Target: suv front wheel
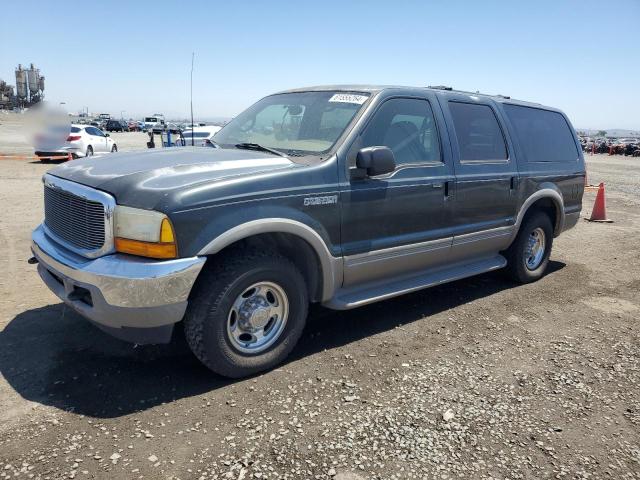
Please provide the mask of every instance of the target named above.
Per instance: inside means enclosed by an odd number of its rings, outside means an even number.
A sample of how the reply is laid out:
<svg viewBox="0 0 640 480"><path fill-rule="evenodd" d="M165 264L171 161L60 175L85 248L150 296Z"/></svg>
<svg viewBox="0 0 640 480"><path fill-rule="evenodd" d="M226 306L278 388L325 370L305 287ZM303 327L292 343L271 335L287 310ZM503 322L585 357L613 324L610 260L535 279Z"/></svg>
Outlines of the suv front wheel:
<svg viewBox="0 0 640 480"><path fill-rule="evenodd" d="M548 265L553 242L553 229L551 221L548 215L540 211L534 213L524 220L516 238L505 253L508 263L507 270L512 279L521 283L529 283L537 280L543 276Z"/></svg>
<svg viewBox="0 0 640 480"><path fill-rule="evenodd" d="M305 281L301 273L289 259L276 253L256 250L238 250L212 260L212 265L202 272L191 298L184 322L186 340L196 357L214 372L227 377L236 378L247 376L271 368L284 360L295 346L305 326L309 300Z"/></svg>

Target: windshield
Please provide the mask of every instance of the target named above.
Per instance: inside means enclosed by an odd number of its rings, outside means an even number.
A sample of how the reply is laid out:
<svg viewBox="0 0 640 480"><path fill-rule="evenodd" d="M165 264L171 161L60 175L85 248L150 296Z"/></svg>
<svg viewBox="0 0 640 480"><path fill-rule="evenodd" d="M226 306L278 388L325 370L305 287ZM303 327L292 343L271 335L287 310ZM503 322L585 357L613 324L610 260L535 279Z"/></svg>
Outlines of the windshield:
<svg viewBox="0 0 640 480"><path fill-rule="evenodd" d="M214 140L223 147L231 147L238 144L256 144L281 151L288 154L307 154L311 155L324 153L331 149L337 140L369 97L367 93L350 93L330 91L279 94L270 96L259 101L236 117L214 136Z"/></svg>
<svg viewBox="0 0 640 480"><path fill-rule="evenodd" d="M155 117L146 117L144 122L155 123L157 122L157 118Z"/></svg>

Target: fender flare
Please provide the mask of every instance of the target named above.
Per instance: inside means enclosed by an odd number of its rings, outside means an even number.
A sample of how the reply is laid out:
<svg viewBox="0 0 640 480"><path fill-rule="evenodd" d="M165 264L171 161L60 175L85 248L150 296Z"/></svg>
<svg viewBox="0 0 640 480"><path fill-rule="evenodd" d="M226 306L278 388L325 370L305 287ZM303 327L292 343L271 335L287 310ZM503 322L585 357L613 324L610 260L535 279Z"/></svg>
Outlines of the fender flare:
<svg viewBox="0 0 640 480"><path fill-rule="evenodd" d="M556 210L556 223L554 226L554 236L558 236L563 231L565 220L564 202L561 193L553 186L545 186L531 195L524 201L524 202L519 211L513 231L511 239L511 243L514 240L518 233L522 222L526 214L534 203L539 200L547 198L552 200Z"/></svg>
<svg viewBox="0 0 640 480"><path fill-rule="evenodd" d="M311 227L301 222L285 218L264 218L240 224L224 232L209 242L198 254L200 256L216 254L226 247L238 241L258 234L269 233L288 233L299 237L307 242L315 252L320 262L322 277L322 288L321 301L325 301L331 298L342 282L342 259L332 256L323 238Z"/></svg>

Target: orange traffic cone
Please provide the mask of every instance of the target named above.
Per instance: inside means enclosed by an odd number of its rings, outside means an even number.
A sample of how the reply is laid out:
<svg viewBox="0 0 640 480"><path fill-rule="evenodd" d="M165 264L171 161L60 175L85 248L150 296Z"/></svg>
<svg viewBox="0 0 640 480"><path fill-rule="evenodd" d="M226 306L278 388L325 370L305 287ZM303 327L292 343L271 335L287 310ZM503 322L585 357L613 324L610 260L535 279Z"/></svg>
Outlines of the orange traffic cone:
<svg viewBox="0 0 640 480"><path fill-rule="evenodd" d="M595 201L591 216L588 221L601 222L605 222L610 223L614 221L607 219L606 210L605 189L605 185L602 181L598 186L598 190Z"/></svg>

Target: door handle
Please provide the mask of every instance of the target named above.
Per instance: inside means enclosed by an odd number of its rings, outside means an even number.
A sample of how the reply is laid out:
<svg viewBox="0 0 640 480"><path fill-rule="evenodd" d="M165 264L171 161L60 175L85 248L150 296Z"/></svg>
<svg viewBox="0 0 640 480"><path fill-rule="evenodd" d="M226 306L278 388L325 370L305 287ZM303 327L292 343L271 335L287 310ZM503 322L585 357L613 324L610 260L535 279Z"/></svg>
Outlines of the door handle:
<svg viewBox="0 0 640 480"><path fill-rule="evenodd" d="M451 181L448 181L444 182L444 195L445 199L447 199L453 197L453 182Z"/></svg>
<svg viewBox="0 0 640 480"><path fill-rule="evenodd" d="M433 182L432 187L437 189L438 188L442 188L443 186L443 184L441 183L434 183Z"/></svg>
<svg viewBox="0 0 640 480"><path fill-rule="evenodd" d="M511 177L510 178L510 184L509 195L511 196L515 195L518 185L518 177L514 176L513 176Z"/></svg>

